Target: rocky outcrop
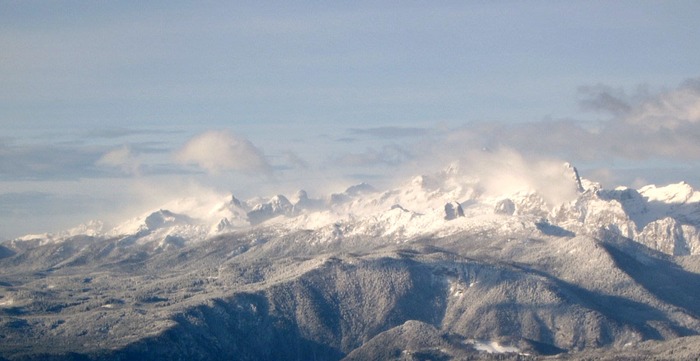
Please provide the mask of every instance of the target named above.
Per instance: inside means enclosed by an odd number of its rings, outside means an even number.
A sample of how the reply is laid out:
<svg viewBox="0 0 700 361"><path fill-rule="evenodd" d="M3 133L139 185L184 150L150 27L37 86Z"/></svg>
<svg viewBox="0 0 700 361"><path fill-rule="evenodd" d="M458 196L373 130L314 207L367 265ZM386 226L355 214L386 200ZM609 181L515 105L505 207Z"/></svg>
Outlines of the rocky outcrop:
<svg viewBox="0 0 700 361"><path fill-rule="evenodd" d="M445 220L453 220L459 217L464 217L464 211L462 207L458 202L454 201L445 204L444 209L445 214L444 217Z"/></svg>
<svg viewBox="0 0 700 361"><path fill-rule="evenodd" d="M514 214L516 210L515 205L513 201L507 198L497 202L494 208L494 214L512 215Z"/></svg>

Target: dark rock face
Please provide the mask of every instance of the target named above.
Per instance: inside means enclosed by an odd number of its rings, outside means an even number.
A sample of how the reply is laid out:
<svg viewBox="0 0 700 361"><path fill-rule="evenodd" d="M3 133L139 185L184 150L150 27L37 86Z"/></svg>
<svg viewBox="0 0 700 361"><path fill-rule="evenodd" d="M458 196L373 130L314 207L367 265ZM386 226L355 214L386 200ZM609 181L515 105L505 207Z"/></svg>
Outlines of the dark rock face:
<svg viewBox="0 0 700 361"><path fill-rule="evenodd" d="M445 217L443 217L447 220L453 220L459 217L464 217L464 213L463 209L459 203L455 201L445 204L444 210L445 212Z"/></svg>

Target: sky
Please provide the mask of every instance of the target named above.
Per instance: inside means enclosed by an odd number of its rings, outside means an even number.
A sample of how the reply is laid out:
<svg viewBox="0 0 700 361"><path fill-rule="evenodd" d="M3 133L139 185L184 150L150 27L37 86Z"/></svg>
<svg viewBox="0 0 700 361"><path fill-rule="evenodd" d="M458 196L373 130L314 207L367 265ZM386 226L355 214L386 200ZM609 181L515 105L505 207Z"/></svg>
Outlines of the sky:
<svg viewBox="0 0 700 361"><path fill-rule="evenodd" d="M6 0L0 2L0 240L31 233L56 232L96 218L112 223L155 207L172 198L212 191L231 192L241 198L271 195L305 189L317 198L359 182L386 185L412 175L429 173L477 151L512 153L526 162L544 159L575 164L583 176L609 187L685 181L700 187L700 21L700 3L693 1L375 1L340 2L294 1L60 1Z"/></svg>

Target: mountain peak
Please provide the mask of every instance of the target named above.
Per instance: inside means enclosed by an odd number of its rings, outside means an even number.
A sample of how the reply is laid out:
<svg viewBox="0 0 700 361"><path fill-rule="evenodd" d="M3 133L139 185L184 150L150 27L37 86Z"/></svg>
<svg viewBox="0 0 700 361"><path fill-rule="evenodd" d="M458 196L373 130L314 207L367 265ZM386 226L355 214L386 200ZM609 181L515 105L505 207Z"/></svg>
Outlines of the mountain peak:
<svg viewBox="0 0 700 361"><path fill-rule="evenodd" d="M290 201L284 196L280 194L274 196L267 202L256 205L252 210L247 213L247 217L251 225L256 225L281 215L290 215L294 212L294 207Z"/></svg>

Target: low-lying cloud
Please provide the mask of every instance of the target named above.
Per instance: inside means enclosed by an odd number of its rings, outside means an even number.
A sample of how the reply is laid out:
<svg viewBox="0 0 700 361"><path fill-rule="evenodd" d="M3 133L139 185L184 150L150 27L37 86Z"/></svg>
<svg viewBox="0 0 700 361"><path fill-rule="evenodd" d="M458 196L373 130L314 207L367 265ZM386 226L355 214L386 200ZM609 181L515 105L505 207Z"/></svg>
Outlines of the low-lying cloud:
<svg viewBox="0 0 700 361"><path fill-rule="evenodd" d="M509 149L500 149L496 151L483 150L469 152L463 155L460 162L461 172L478 179L483 192L488 195L495 196L523 191L537 191L551 206L574 199L577 193L577 188L573 171L567 167L561 160L541 157L536 159L526 157L516 151Z"/></svg>
<svg viewBox="0 0 700 361"><path fill-rule="evenodd" d="M192 164L213 174L217 174L226 171L236 171L254 174L259 173L270 174L271 167L260 150L245 138L225 130L223 131L209 131L196 136L188 141L182 148L175 153L175 159L182 164Z"/></svg>

